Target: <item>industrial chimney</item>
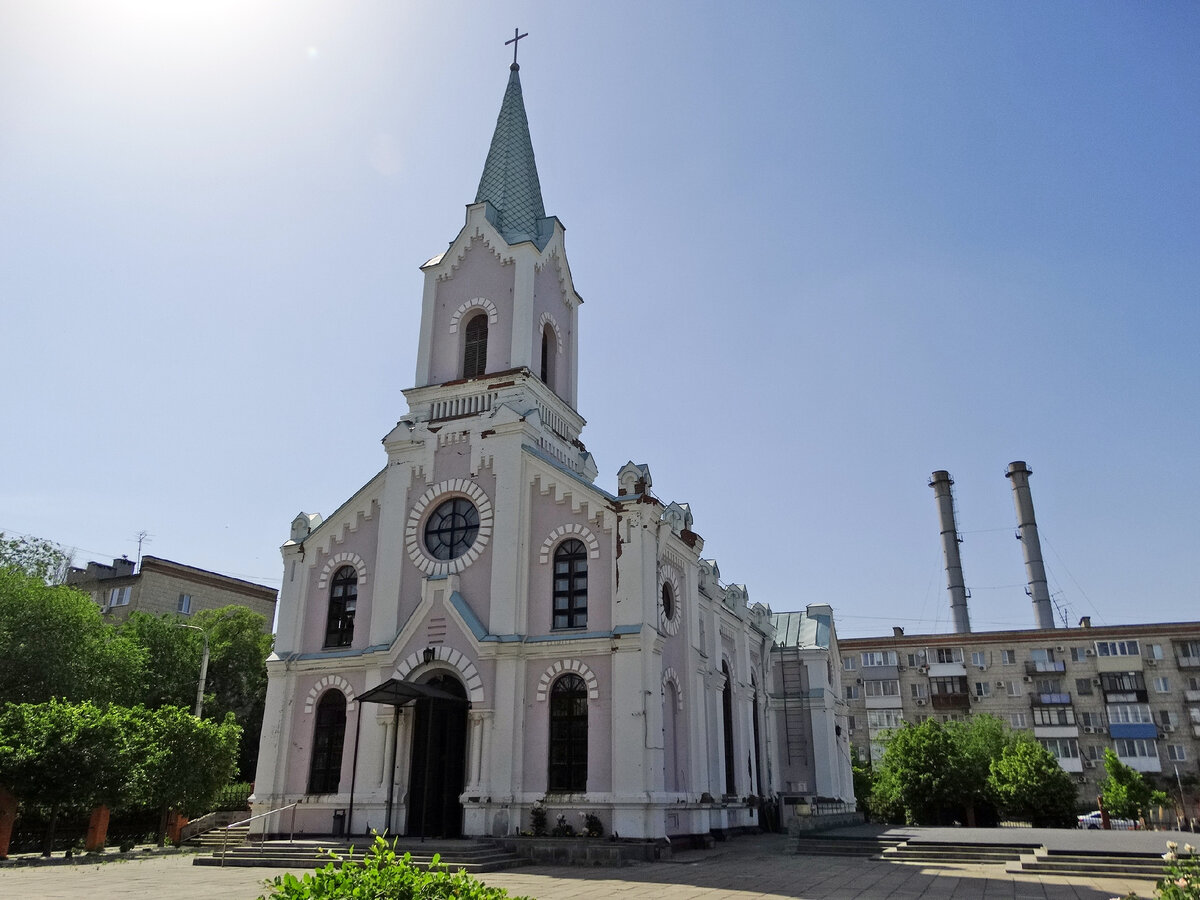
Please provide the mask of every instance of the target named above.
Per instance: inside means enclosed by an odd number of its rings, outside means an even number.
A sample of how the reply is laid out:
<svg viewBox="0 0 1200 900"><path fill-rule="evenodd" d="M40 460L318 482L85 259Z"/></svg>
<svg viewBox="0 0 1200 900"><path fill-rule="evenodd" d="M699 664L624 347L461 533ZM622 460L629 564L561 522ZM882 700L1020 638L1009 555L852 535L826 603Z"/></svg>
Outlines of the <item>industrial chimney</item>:
<svg viewBox="0 0 1200 900"><path fill-rule="evenodd" d="M1033 601L1036 626L1040 629L1050 629L1055 627L1053 612L1040 546L1029 483L1030 470L1025 461L1014 461L1008 465L1006 477L1011 479L1014 503L1018 525L1017 538L1022 541L1028 584L1026 591Z"/></svg>
<svg viewBox="0 0 1200 900"><path fill-rule="evenodd" d="M963 579L953 497L951 487L954 483L947 471L939 470L932 473L929 485L933 488L938 508L941 538L947 576L947 584L951 600L954 633L967 633L971 632L967 603L968 595Z"/></svg>

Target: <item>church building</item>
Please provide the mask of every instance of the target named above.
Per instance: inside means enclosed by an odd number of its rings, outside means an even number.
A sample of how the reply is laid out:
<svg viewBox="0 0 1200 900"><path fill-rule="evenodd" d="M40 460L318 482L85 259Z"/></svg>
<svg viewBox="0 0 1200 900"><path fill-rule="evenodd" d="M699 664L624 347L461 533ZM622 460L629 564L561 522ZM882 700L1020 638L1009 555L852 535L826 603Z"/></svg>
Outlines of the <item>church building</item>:
<svg viewBox="0 0 1200 900"><path fill-rule="evenodd" d="M580 438L585 422L577 408L581 297L575 289L559 220L545 213L516 62L513 63L475 200L450 248L425 263L415 383L405 393L409 411L384 439L384 467L332 514L300 513L282 550L285 567L254 798L256 814L296 803L295 830L310 834L384 832L435 837L508 835L530 830L537 806L581 831L587 815L623 838L656 838L719 832L759 825L759 801L809 777L786 773L787 722L769 720L775 629L769 607L749 603L745 586L723 582L715 561L707 559L688 504L657 499L648 466L627 462L608 489L597 483L598 467ZM825 737L836 744L831 705Z"/></svg>

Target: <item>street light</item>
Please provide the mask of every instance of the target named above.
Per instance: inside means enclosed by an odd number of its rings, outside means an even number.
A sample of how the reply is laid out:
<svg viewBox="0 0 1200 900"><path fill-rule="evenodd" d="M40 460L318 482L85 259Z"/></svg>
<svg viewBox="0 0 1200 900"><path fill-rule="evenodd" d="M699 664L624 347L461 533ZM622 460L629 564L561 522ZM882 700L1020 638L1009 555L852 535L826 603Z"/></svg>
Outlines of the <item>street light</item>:
<svg viewBox="0 0 1200 900"><path fill-rule="evenodd" d="M176 623L176 627L186 628L200 631L204 639L203 651L195 705L194 715L198 718L202 716L204 693L209 656L209 649L207 633L204 629L198 626L181 623Z"/></svg>

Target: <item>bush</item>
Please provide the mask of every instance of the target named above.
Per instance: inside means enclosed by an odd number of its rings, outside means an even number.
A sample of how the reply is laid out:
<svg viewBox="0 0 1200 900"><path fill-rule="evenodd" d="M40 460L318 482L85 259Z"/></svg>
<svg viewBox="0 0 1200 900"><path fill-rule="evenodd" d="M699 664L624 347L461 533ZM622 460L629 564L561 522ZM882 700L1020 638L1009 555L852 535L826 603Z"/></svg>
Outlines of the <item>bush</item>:
<svg viewBox="0 0 1200 900"><path fill-rule="evenodd" d="M385 898L392 900L499 900L509 897L506 890L488 887L461 870L453 874L435 855L427 872L412 864L410 853L397 858L394 840L391 844L376 834L372 847L361 860L347 859L343 861L334 853L329 854L334 861L313 873L298 878L289 873L266 882L273 890L268 900L338 900L351 897Z"/></svg>

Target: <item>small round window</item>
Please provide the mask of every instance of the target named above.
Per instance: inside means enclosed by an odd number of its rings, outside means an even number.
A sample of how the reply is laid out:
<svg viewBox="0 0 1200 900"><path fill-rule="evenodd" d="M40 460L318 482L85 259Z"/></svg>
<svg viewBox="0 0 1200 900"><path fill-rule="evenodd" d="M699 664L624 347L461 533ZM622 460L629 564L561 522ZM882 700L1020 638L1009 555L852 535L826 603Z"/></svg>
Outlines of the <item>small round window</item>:
<svg viewBox="0 0 1200 900"><path fill-rule="evenodd" d="M475 505L468 499L460 497L445 501L436 508L426 521L424 531L425 548L436 560L449 560L458 558L470 549L478 534L480 519Z"/></svg>

